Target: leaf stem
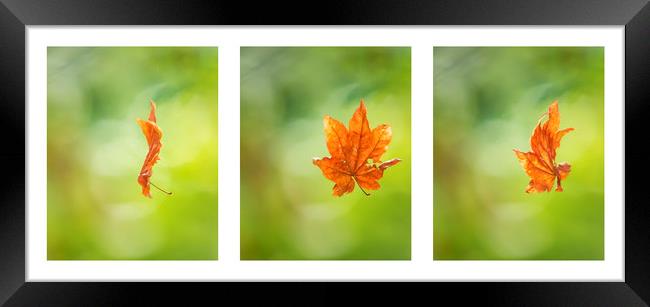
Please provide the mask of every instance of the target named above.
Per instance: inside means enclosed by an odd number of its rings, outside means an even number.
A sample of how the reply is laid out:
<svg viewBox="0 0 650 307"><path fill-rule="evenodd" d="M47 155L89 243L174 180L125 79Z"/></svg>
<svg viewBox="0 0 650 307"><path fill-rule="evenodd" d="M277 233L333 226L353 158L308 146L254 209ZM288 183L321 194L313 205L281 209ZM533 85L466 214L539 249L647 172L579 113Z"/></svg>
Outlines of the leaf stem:
<svg viewBox="0 0 650 307"><path fill-rule="evenodd" d="M370 194L365 191L362 187L357 180L356 176L352 176L356 183L364 194L367 196L370 196Z"/></svg>
<svg viewBox="0 0 650 307"><path fill-rule="evenodd" d="M162 192L168 195L172 195L172 192L168 192L155 185L153 182L149 181L150 186L151 185Z"/></svg>

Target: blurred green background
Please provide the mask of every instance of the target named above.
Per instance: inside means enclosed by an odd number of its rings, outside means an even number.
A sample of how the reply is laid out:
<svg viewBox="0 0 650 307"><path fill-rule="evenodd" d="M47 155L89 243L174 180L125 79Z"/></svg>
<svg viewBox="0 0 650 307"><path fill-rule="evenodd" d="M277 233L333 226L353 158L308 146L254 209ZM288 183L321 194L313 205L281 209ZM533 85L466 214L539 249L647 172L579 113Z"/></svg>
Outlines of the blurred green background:
<svg viewBox="0 0 650 307"><path fill-rule="evenodd" d="M241 48L241 259L301 260L370 259L410 259L410 173L410 48L358 47L299 47L295 48ZM312 164L312 157L330 156L326 147L322 120L325 115L330 115L347 125L361 98L365 99L371 129L382 123L391 124L394 137L382 160L398 157L402 162L386 171L380 182L382 188L366 196L356 186L354 192L337 198L331 194L334 183L325 178L318 167Z"/></svg>
<svg viewBox="0 0 650 307"><path fill-rule="evenodd" d="M50 47L48 51L47 168L47 228L48 260L134 259L217 259L217 78L218 60L217 48L155 47L100 47L96 48ZM153 169L152 183L175 193L169 197L151 187L152 200L143 196L137 178L148 149L144 136L136 122L136 118L148 119L150 97L157 103L157 121L163 132L160 159Z"/></svg>
<svg viewBox="0 0 650 307"><path fill-rule="evenodd" d="M450 48L434 48L434 259L603 259L604 250L604 50L596 47L522 47ZM530 151L529 139L538 120L554 99L558 99L561 116L560 128L572 127L576 130L565 136L557 153L557 162L568 161L572 166L571 174L562 182L565 191L529 195L524 192L529 180L512 150Z"/></svg>

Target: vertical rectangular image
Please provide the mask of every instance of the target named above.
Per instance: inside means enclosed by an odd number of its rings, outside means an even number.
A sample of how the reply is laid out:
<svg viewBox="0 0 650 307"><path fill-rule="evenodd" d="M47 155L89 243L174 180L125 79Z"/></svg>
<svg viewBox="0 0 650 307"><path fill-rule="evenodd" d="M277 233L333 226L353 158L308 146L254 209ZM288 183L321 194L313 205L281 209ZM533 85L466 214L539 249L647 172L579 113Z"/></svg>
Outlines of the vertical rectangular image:
<svg viewBox="0 0 650 307"><path fill-rule="evenodd" d="M241 52L241 214L240 218L241 238L240 254L242 260L409 260L411 248L411 91L410 48L398 47L242 47Z"/></svg>
<svg viewBox="0 0 650 307"><path fill-rule="evenodd" d="M47 260L217 260L217 238L218 193L217 170L217 87L218 55L217 48L205 47L49 47L47 51Z"/></svg>
<svg viewBox="0 0 650 307"><path fill-rule="evenodd" d="M604 47L434 47L434 260L604 260Z"/></svg>

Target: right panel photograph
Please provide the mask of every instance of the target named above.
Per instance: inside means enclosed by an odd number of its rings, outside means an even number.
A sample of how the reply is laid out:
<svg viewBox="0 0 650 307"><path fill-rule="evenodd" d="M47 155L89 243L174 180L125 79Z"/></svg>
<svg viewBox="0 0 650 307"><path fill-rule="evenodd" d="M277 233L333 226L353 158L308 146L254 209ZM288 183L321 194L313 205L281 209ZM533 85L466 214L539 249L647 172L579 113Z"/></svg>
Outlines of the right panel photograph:
<svg viewBox="0 0 650 307"><path fill-rule="evenodd" d="M434 260L604 260L604 47L435 47L433 51L434 63Z"/></svg>

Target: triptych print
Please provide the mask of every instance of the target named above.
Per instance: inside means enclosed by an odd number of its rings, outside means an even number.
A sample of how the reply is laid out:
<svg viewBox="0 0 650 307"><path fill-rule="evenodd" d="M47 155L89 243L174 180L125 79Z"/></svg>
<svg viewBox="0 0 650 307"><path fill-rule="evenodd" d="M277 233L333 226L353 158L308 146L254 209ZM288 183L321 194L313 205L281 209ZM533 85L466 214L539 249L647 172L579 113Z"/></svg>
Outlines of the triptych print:
<svg viewBox="0 0 650 307"><path fill-rule="evenodd" d="M48 47L47 56L47 260L218 260L218 206L239 206L239 260L412 260L412 205L433 207L433 260L604 260L604 47L431 47L433 66L432 102L412 100L412 47L240 47L238 75L219 76L218 47ZM218 204L218 103L239 105L239 202ZM433 169L418 168L410 152L417 149L417 140L411 139L411 128L433 131ZM218 78L239 78L239 101L218 101ZM433 104L433 122L412 122L412 104ZM427 191L412 191L411 184L421 173L433 174L433 185ZM412 193L433 193L433 204L412 204Z"/></svg>

